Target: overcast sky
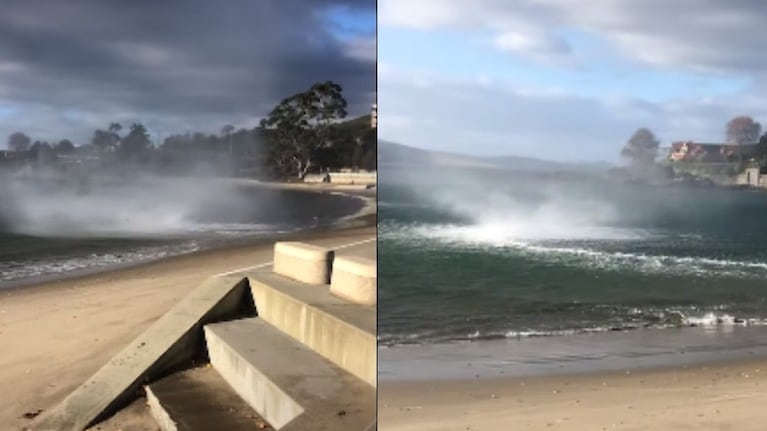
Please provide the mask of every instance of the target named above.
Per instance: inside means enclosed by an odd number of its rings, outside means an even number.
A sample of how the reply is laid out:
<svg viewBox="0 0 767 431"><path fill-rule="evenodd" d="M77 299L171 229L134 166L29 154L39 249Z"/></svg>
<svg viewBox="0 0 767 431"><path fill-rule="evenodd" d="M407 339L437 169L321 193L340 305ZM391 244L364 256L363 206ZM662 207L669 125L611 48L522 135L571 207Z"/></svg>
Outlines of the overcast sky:
<svg viewBox="0 0 767 431"><path fill-rule="evenodd" d="M683 139L711 142L723 142L725 122L737 114L751 115L758 121L767 124L767 34L763 31L767 16L767 2L756 0L472 0L379 0L379 137L418 147L492 155L524 155L560 160L617 160L620 147L638 127L650 127L664 144Z"/></svg>
<svg viewBox="0 0 767 431"><path fill-rule="evenodd" d="M250 128L283 98L309 88L314 82L332 80L342 84L351 115L367 114L375 100L375 0L162 0L67 0L3 0L0 13L0 149L5 145L8 134L22 130L34 139L56 140L67 137L79 145L88 142L95 128L106 128L110 122L143 122L155 138L178 132L197 131L217 133L225 123Z"/></svg>

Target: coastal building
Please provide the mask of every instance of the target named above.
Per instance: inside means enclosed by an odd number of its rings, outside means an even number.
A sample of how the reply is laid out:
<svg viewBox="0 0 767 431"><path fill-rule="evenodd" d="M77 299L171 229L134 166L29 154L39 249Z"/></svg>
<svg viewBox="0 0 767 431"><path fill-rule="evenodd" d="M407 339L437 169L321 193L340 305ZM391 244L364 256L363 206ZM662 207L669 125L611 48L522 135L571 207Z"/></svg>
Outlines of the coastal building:
<svg viewBox="0 0 767 431"><path fill-rule="evenodd" d="M718 185L732 185L767 188L767 167L760 160L760 153L758 145L736 145L720 143L698 143L691 141L673 142L668 152L668 160L671 164L673 171L676 175L707 179Z"/></svg>
<svg viewBox="0 0 767 431"><path fill-rule="evenodd" d="M5 150L0 150L0 160L10 160L16 158L17 153L13 151Z"/></svg>
<svg viewBox="0 0 767 431"><path fill-rule="evenodd" d="M23 165L26 161L28 154L27 152L19 152L7 150L0 150L0 167L5 168L16 168Z"/></svg>
<svg viewBox="0 0 767 431"><path fill-rule="evenodd" d="M338 171L332 171L315 174L309 174L302 180L306 183L329 183L341 185L363 185L368 186L375 185L377 180L377 172L373 171L346 169L342 169Z"/></svg>
<svg viewBox="0 0 767 431"><path fill-rule="evenodd" d="M752 159L747 163L743 173L737 176L736 184L741 185L745 185L750 187L767 188L767 167L760 164Z"/></svg>
<svg viewBox="0 0 767 431"><path fill-rule="evenodd" d="M757 145L736 145L720 143L698 143L691 141L679 141L672 143L669 153L668 159L673 162L719 163L731 163L740 160L754 157L757 153Z"/></svg>

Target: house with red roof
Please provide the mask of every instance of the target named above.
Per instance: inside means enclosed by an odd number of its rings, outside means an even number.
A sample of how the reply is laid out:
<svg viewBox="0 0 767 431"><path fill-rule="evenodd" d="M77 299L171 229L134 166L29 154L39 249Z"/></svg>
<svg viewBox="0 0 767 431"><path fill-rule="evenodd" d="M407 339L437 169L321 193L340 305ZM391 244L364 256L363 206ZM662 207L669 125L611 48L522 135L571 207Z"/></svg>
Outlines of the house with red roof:
<svg viewBox="0 0 767 431"><path fill-rule="evenodd" d="M672 143L669 153L668 159L673 162L717 163L717 164L738 162L740 160L749 159L758 155L758 150L756 145L738 145L719 143L698 143L691 141L680 141Z"/></svg>

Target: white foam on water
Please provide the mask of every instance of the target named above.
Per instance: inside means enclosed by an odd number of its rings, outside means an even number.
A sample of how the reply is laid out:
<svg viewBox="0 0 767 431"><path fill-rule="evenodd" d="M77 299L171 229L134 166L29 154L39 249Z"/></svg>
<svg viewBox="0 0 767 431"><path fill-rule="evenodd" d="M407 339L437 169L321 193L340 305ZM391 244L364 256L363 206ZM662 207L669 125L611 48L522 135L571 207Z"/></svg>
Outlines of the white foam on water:
<svg viewBox="0 0 767 431"><path fill-rule="evenodd" d="M646 326L636 323L628 323L622 326L593 326L565 329L518 329L504 330L500 329L481 331L477 330L462 334L457 333L453 334L441 333L433 330L410 333L401 333L379 334L378 338L382 346L392 346L418 344L435 344L466 341L480 341L498 339L510 339L548 337L563 337L581 334L591 334L637 330ZM680 319L674 322L670 320L649 326L657 329L691 327L697 327L722 331L727 331L735 327L758 326L767 326L767 319L761 318L741 318L725 313L708 312L703 314L688 316L678 310L669 309L660 314L679 316Z"/></svg>
<svg viewBox="0 0 767 431"><path fill-rule="evenodd" d="M688 325L697 326L724 326L736 324L736 318L728 314L722 314L718 315L712 312L709 312L702 316L695 317L691 316L684 319Z"/></svg>
<svg viewBox="0 0 767 431"><path fill-rule="evenodd" d="M479 245L502 246L528 245L532 241L557 240L629 240L646 238L651 234L646 230L584 225L580 226L576 229L564 223L549 222L543 223L539 220L524 222L495 220L471 225L457 225L453 224L432 226L420 226L414 228L414 232L420 236L446 241L460 242Z"/></svg>
<svg viewBox="0 0 767 431"><path fill-rule="evenodd" d="M45 275L59 274L102 267L153 260L176 255L194 252L201 248L197 241L190 241L180 245L139 247L117 252L95 253L74 257L48 257L43 260L32 260L3 262L0 266L0 281L10 281Z"/></svg>
<svg viewBox="0 0 767 431"><path fill-rule="evenodd" d="M767 277L767 262L750 260L721 259L697 256L681 256L601 250L597 248L600 242L610 243L629 241L671 240L660 233L647 230L600 227L583 227L577 231L555 227L541 232L534 238L523 235L530 230L526 227L518 228L513 224L490 224L464 225L449 224L433 225L385 226L381 233L384 239L400 241L429 243L433 246L480 249L492 253L512 253L516 255L565 265L612 271L628 270L651 274L662 274L732 277L746 278ZM561 245L562 241L573 242L589 241L595 243L595 247L580 245Z"/></svg>

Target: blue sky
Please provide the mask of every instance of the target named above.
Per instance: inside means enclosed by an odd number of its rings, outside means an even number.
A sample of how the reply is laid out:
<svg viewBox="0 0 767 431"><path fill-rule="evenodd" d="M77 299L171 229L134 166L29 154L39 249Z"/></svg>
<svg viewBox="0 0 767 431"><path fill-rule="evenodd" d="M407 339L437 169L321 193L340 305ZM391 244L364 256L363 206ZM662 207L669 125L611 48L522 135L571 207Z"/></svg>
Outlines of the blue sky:
<svg viewBox="0 0 767 431"><path fill-rule="evenodd" d="M680 139L722 141L725 123L734 115L746 114L761 122L767 122L767 104L761 102L766 66L758 57L764 38L759 26L767 16L765 3L741 1L734 3L703 0L679 0L671 6L659 1L607 0L478 0L470 3L457 0L425 0L416 7L403 0L379 0L379 105L381 138L425 148L490 155L513 154L563 160L616 160L621 145L639 127L650 127L664 144Z"/></svg>
<svg viewBox="0 0 767 431"><path fill-rule="evenodd" d="M329 26L330 31L340 39L345 40L352 40L358 38L374 37L376 30L376 13L374 8L353 8L346 5L334 5L320 12L330 25Z"/></svg>

